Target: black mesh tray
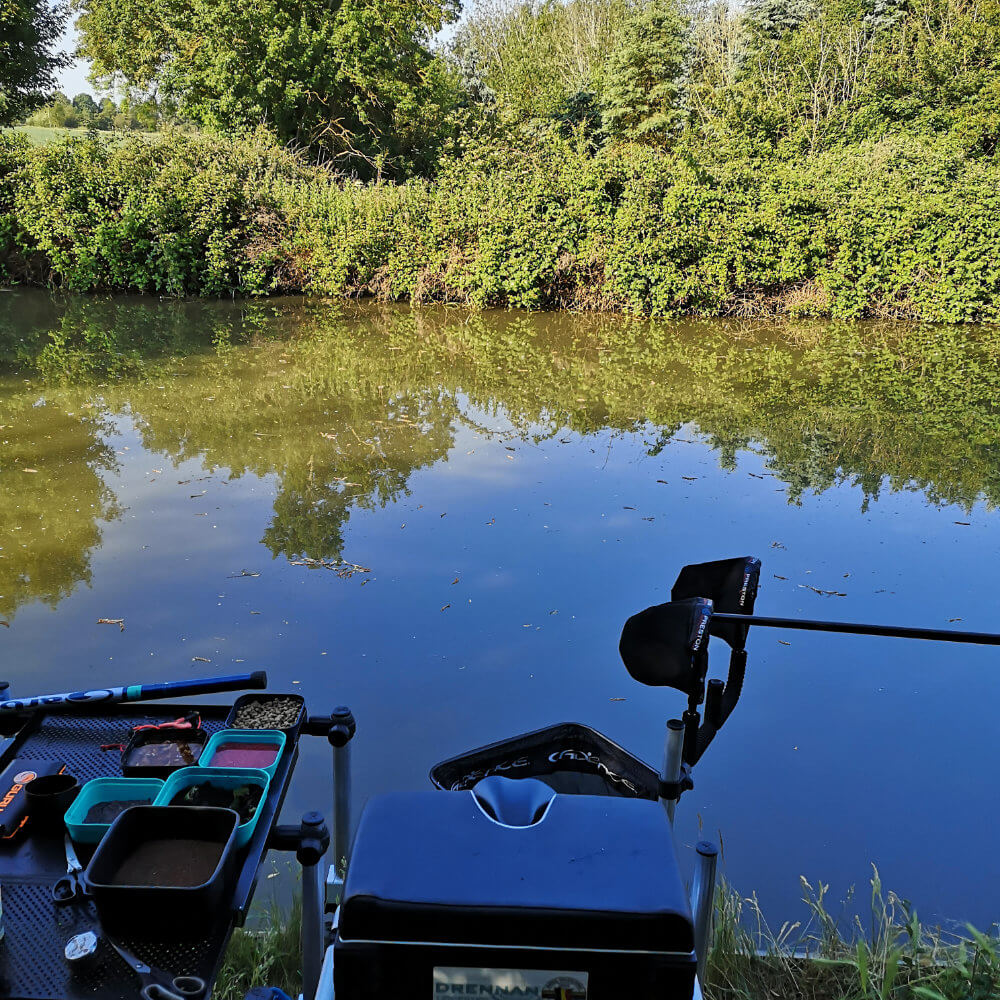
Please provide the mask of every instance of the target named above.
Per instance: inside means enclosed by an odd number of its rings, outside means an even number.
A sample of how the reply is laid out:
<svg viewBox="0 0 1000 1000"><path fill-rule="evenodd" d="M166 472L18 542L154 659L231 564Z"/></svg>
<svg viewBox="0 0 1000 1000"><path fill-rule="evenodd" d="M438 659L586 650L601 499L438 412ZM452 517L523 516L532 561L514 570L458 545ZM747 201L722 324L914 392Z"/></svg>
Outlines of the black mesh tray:
<svg viewBox="0 0 1000 1000"><path fill-rule="evenodd" d="M5 940L0 943L0 997L4 1000L128 1000L139 995L139 980L108 947L99 966L86 974L71 973L62 955L68 937L87 930L102 930L93 899L58 907L52 903L52 884L67 871L62 835L32 833L29 825L24 834L0 847L0 882L3 898ZM150 702L95 705L74 713L48 715L39 711L26 723L0 757L0 770L16 756L61 760L81 781L120 774L120 754L112 750L101 752L97 747L121 743L133 725L173 720L196 707L209 736L223 727L230 705L182 705ZM219 929L194 942L176 938L126 935L117 940L142 960L178 975L197 975L213 986L233 926L242 924L250 906L269 835L279 813L297 757L297 741L290 740L281 756L252 839L237 855L239 870L233 890L219 907L224 921ZM77 845L81 861L86 865L92 853L85 845Z"/></svg>
<svg viewBox="0 0 1000 1000"><path fill-rule="evenodd" d="M440 789L455 791L468 790L484 777L496 774L511 778L539 778L559 793L613 796L656 800L658 796L658 772L594 729L575 723L563 723L488 745L439 763L430 770L431 781Z"/></svg>

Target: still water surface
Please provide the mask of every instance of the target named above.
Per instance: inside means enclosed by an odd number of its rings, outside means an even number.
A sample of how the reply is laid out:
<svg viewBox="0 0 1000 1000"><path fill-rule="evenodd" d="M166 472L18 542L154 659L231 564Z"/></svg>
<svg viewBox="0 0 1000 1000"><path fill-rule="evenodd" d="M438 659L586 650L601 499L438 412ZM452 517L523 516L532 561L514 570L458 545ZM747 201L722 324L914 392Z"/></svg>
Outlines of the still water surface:
<svg viewBox="0 0 1000 1000"><path fill-rule="evenodd" d="M496 315L307 303L217 304L54 298L38 293L0 292L0 604L0 663L20 694L266 667L274 689L302 691L314 712L348 703L357 715L355 802L385 790L428 787L427 769L443 756L564 719L587 722L657 764L664 719L681 711L681 695L642 687L627 676L616 654L621 625L632 612L663 600L683 563L750 553L763 558L761 613L993 630L998 628L996 558L1000 541L1000 332L949 328L837 325L663 324L593 317ZM801 915L799 875L830 883L833 898L867 882L871 865L925 916L990 924L998 917L1000 803L996 795L1000 653L988 648L761 630L751 634L748 679L740 706L704 760L677 816L680 842L722 835L726 874L743 892L757 891L774 924ZM329 763L325 742L307 740L287 811L329 810ZM713 661L722 674L729 655L720 647Z"/></svg>

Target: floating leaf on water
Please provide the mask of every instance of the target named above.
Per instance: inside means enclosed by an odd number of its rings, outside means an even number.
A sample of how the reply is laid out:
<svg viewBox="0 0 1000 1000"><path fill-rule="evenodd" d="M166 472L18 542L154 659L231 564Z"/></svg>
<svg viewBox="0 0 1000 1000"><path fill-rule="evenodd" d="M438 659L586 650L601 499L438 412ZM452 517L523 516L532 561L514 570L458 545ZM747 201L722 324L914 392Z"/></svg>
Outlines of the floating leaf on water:
<svg viewBox="0 0 1000 1000"><path fill-rule="evenodd" d="M668 481L662 479L658 479L655 481L659 484L669 485Z"/></svg>
<svg viewBox="0 0 1000 1000"><path fill-rule="evenodd" d="M450 603L447 603L441 607L439 611L443 611L451 607Z"/></svg>
<svg viewBox="0 0 1000 1000"><path fill-rule="evenodd" d="M118 625L122 633L125 629L124 619L99 618L97 621L98 624L103 624Z"/></svg>
<svg viewBox="0 0 1000 1000"><path fill-rule="evenodd" d="M369 573L372 569L360 565L341 561L317 559L306 557L299 560L290 560L288 565L297 566L304 566L311 569L326 569L334 571L338 577L344 579L352 577L356 573Z"/></svg>
<svg viewBox="0 0 1000 1000"><path fill-rule="evenodd" d="M456 577L451 583L451 585L456 585L459 581L460 577L456 576Z"/></svg>

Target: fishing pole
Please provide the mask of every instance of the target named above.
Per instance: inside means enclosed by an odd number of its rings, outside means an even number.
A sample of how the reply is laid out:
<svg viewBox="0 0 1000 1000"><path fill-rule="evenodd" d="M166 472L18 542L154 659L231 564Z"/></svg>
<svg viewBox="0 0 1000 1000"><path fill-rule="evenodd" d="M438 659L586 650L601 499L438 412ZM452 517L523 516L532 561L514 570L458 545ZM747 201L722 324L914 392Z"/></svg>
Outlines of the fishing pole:
<svg viewBox="0 0 1000 1000"><path fill-rule="evenodd" d="M38 709L57 711L100 704L153 700L170 697L180 697L226 691L250 689L263 689L267 687L267 676L265 670L250 673L226 676L113 687L12 699L0 702L0 715L21 713Z"/></svg>
<svg viewBox="0 0 1000 1000"><path fill-rule="evenodd" d="M984 633L899 626L892 626L796 619L751 615L720 613L712 611L711 622L727 622L758 626L891 637L920 639L991 645L1000 645L1000 634Z"/></svg>

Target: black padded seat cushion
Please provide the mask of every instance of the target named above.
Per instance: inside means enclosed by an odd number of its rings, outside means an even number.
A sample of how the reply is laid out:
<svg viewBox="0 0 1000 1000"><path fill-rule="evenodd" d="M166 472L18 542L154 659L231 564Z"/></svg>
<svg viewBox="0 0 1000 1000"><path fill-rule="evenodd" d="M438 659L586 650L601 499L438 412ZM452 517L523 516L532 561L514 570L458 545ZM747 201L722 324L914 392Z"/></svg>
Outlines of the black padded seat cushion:
<svg viewBox="0 0 1000 1000"><path fill-rule="evenodd" d="M373 799L364 811L355 840L339 921L340 939L688 953L694 947L690 910L678 870L669 823L659 802L601 796L557 795L540 823L510 830L487 817L470 792L433 792L393 793Z"/></svg>

